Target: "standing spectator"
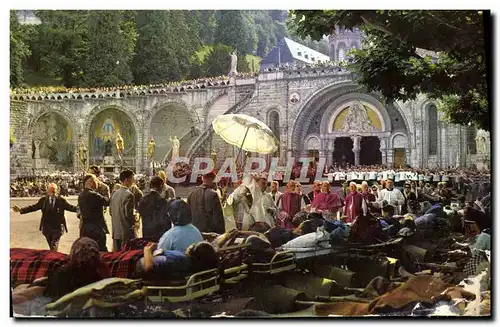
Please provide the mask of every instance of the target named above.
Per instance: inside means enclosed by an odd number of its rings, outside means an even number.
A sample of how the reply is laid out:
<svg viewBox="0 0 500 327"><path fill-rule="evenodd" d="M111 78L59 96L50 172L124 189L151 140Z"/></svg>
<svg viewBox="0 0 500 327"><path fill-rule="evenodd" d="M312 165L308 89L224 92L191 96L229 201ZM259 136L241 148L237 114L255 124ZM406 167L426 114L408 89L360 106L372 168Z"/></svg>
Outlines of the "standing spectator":
<svg viewBox="0 0 500 327"><path fill-rule="evenodd" d="M301 197L301 209L302 209L311 204L311 200L309 198L307 194L302 193L302 187L300 183L298 182L296 182L296 187L295 189L296 193L300 195Z"/></svg>
<svg viewBox="0 0 500 327"><path fill-rule="evenodd" d="M365 199L368 205L369 204L376 201L376 195L371 192L370 193L370 188L368 187L368 183L365 181L363 181L361 185L361 193Z"/></svg>
<svg viewBox="0 0 500 327"><path fill-rule="evenodd" d="M109 205L109 200L100 194L96 192L98 183L97 178L92 173L85 176L83 181L84 185L84 191L78 196L78 201L80 212L80 237L87 237L96 241L100 251L107 251L106 242L106 234L110 234L104 218L104 207Z"/></svg>
<svg viewBox="0 0 500 327"><path fill-rule="evenodd" d="M415 193L411 191L411 186L408 182L404 184L403 192L404 202L401 209L401 214L404 215L408 213L408 207L412 204L409 202L413 201L416 201L417 197Z"/></svg>
<svg viewBox="0 0 500 327"><path fill-rule="evenodd" d="M312 209L316 212L321 213L327 216L328 218L333 219L338 211L342 206L341 200L338 194L334 192L330 191L330 185L328 181L324 181L321 185L321 193L316 196L311 205Z"/></svg>
<svg viewBox="0 0 500 327"><path fill-rule="evenodd" d="M320 188L321 186L321 181L317 180L315 180L313 186L313 190L307 194L311 202L313 201L315 196L321 192Z"/></svg>
<svg viewBox="0 0 500 327"><path fill-rule="evenodd" d="M403 205L404 205L405 201L405 199L403 195L400 190L394 188L392 180L387 180L385 183L385 188L380 191L378 200L381 205L384 200L389 204L395 207L397 213L398 212L399 212L398 208Z"/></svg>
<svg viewBox="0 0 500 327"><path fill-rule="evenodd" d="M165 172L163 171L159 171L157 175L163 180L164 185L164 189L162 195L164 198L169 199L175 199L176 195L175 194L175 189L167 184L167 176Z"/></svg>
<svg viewBox="0 0 500 327"><path fill-rule="evenodd" d="M140 199L138 209L142 219L142 237L152 241L157 242L164 233L170 229L171 225L171 221L168 212L168 200L161 196L161 194L164 189L164 182L160 177L156 176L150 179L150 192Z"/></svg>
<svg viewBox="0 0 500 327"><path fill-rule="evenodd" d="M191 213L193 225L197 227L200 231L205 233L212 232L223 234L225 231L225 224L220 201L217 193L214 189L214 180L216 176L214 172L210 172L202 176L202 185L198 186L188 197L187 202L191 210Z"/></svg>
<svg viewBox="0 0 500 327"><path fill-rule="evenodd" d="M279 220L282 227L288 229L293 229L292 221L295 215L300 211L301 207L301 196L295 192L296 186L296 181L290 180L286 187L286 192L281 196L279 201L278 206L282 211L280 214Z"/></svg>
<svg viewBox="0 0 500 327"><path fill-rule="evenodd" d="M351 192L346 196L345 201L345 206L346 222L354 222L357 217L362 213L365 215L367 214L367 208L366 203L362 194L357 192L357 186L355 182L351 182L349 186Z"/></svg>
<svg viewBox="0 0 500 327"><path fill-rule="evenodd" d="M279 191L279 185L278 181L275 180L271 182L271 190L270 194L276 206L277 205L279 200L283 193Z"/></svg>
<svg viewBox="0 0 500 327"><path fill-rule="evenodd" d="M112 219L112 234L114 251L119 251L121 248L123 243L135 237L135 219L134 212L135 198L133 193L128 189L133 185L134 179L134 173L130 170L125 170L120 173L121 188L114 192L110 202L110 212Z"/></svg>
<svg viewBox="0 0 500 327"><path fill-rule="evenodd" d="M78 211L76 207L68 203L66 199L58 195L58 188L56 184L50 183L47 190L47 195L39 199L36 204L24 208L20 208L14 205L13 210L22 214L33 212L38 210L42 210L42 215L39 229L45 237L49 246L50 250L54 251L58 250L59 241L65 229L67 233L67 229L65 217L65 210L74 212Z"/></svg>
<svg viewBox="0 0 500 327"><path fill-rule="evenodd" d="M97 184L98 182L97 188L97 192L107 199L109 202L110 196L110 191L108 186L104 183L99 180L99 176L101 175L101 171L98 165L93 165L89 167L89 173L92 174L97 177Z"/></svg>

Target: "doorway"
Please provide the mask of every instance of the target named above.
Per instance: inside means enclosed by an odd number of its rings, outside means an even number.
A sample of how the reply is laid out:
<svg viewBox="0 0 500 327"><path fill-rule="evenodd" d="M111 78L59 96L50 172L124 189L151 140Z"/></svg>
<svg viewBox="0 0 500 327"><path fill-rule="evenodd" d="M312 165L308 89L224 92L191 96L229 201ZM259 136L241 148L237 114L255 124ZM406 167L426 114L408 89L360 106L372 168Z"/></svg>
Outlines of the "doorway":
<svg viewBox="0 0 500 327"><path fill-rule="evenodd" d="M332 155L334 164L344 166L348 164L353 165L355 164L354 154L352 150L353 146L353 140L349 137L339 137L335 139L334 146L334 151Z"/></svg>
<svg viewBox="0 0 500 327"><path fill-rule="evenodd" d="M360 144L360 165L378 165L382 163L382 157L380 151L380 139L375 136L362 137Z"/></svg>
<svg viewBox="0 0 500 327"><path fill-rule="evenodd" d="M309 154L308 156L311 160L310 166L311 165L313 166L311 167L316 167L316 165L319 160L319 150L309 150L308 153Z"/></svg>
<svg viewBox="0 0 500 327"><path fill-rule="evenodd" d="M405 160L406 155L405 154L405 148L395 148L394 151L394 166L395 168L399 168L404 167L406 163Z"/></svg>

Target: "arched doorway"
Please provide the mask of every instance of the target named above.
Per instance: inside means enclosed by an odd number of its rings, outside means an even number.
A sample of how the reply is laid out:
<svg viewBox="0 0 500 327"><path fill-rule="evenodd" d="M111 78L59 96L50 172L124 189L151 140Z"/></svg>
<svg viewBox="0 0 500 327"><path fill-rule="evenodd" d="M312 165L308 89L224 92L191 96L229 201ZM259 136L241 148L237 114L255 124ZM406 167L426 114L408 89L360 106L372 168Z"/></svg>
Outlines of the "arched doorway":
<svg viewBox="0 0 500 327"><path fill-rule="evenodd" d="M135 170L135 158L137 151L137 140L136 131L133 122L125 112L115 108L108 108L97 114L92 120L89 132L89 165L96 164L101 165L105 171L111 171L118 166L118 157L116 147L116 138L119 133L124 140L123 163L122 168L127 168ZM105 157L113 157L114 161L105 161Z"/></svg>
<svg viewBox="0 0 500 327"><path fill-rule="evenodd" d="M377 165L382 163L382 157L380 151L380 139L375 136L366 136L361 138L360 145L360 165Z"/></svg>
<svg viewBox="0 0 500 327"><path fill-rule="evenodd" d="M154 138L156 146L155 153L153 160L159 162L163 162L163 161L172 148L172 143L169 138L176 136L180 142L180 156L186 155L184 149L191 144L196 135L192 133L192 128L194 125L190 114L184 106L172 103L165 106L156 112L156 114L152 117L150 125L150 137Z"/></svg>
<svg viewBox="0 0 500 327"><path fill-rule="evenodd" d="M46 170L50 171L55 170L72 170L74 162L74 154L75 148L73 128L63 116L54 112L50 112L44 114L38 118L32 128L31 158L35 160L34 168Z"/></svg>
<svg viewBox="0 0 500 327"><path fill-rule="evenodd" d="M334 146L333 159L333 163L337 165L344 166L348 164L350 165L354 165L355 161L353 149L353 140L349 137L339 137L335 139Z"/></svg>
<svg viewBox="0 0 500 327"><path fill-rule="evenodd" d="M274 110L270 112L268 122L269 122L269 126L271 130L274 134L279 141L280 139L280 127L279 122L280 124L279 118L279 114L278 112ZM278 155L279 157L280 150L280 146L279 144L278 149L274 155Z"/></svg>

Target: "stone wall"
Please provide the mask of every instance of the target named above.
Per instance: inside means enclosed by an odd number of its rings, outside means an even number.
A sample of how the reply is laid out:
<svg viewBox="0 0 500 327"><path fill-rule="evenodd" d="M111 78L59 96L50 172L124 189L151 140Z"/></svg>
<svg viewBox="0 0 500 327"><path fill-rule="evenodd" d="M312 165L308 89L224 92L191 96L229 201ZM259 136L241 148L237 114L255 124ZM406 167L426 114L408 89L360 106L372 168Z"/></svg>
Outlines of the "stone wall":
<svg viewBox="0 0 500 327"><path fill-rule="evenodd" d="M129 94L99 94L28 96L11 96L11 121L17 141L11 150L11 163L12 173L23 173L31 170L31 128L40 116L48 112L56 112L66 119L74 130L75 149L81 137L87 144L92 121L101 111L111 108L123 111L131 120L137 134L136 171L144 171L148 166L147 145L152 135L156 139L157 149L155 160L162 161L171 149L170 136L176 135L181 141L181 156L208 155L213 148L217 151L219 166L225 156L237 155L237 147L229 145L213 133L211 123L216 116L226 113L245 113L270 125L270 112L279 114L279 124L280 156L283 161L290 156L296 156L304 152L304 143L308 135L315 135L321 139L321 148L326 149L329 144L324 135L323 118L325 112L342 96L356 96L373 99L384 113L388 128L384 135L388 161L392 160L390 139L399 133L407 139L407 163L415 167L456 166L457 158L462 167L474 160L467 156L465 130L458 126L447 123L440 113L438 128L438 155L428 156L428 123L425 107L433 102L422 95L414 101L387 103L376 94L368 94L358 85L353 82L351 73L340 67L303 70L262 72L256 77L232 78L224 85L202 89L179 89L175 92L137 92ZM68 167L76 170L82 168L75 155L75 167Z"/></svg>
<svg viewBox="0 0 500 327"><path fill-rule="evenodd" d="M32 162L32 149L31 138L29 130L27 127L29 123L28 107L26 102L22 101L11 101L10 108L10 126L13 132L16 141L10 150L10 159L11 175L24 174L30 173Z"/></svg>

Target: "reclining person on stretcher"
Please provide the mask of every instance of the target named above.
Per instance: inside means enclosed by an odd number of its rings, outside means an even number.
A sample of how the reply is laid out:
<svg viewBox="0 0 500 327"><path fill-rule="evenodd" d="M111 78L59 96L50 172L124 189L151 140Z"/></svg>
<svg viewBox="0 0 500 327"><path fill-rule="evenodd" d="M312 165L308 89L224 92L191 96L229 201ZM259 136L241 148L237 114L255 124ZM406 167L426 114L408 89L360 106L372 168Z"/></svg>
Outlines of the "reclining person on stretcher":
<svg viewBox="0 0 500 327"><path fill-rule="evenodd" d="M185 253L173 250L167 251L160 249L153 252L153 248L157 245L153 243L148 244L144 249L144 257L139 260L137 267L137 275L146 280L181 280L195 273L217 268L218 266L218 258L215 250L209 242L199 242L188 247Z"/></svg>
<svg viewBox="0 0 500 327"><path fill-rule="evenodd" d="M202 271L217 268L218 264L218 259L216 251L211 244L207 242L203 242L202 236L198 229L191 224L191 214L188 204L179 198L170 203L169 215L175 227L167 231L160 239L156 251L152 252L156 244L152 243L148 244L144 249L144 257L138 262L137 273L147 280L156 279L171 279L175 280L182 279L192 274Z"/></svg>

